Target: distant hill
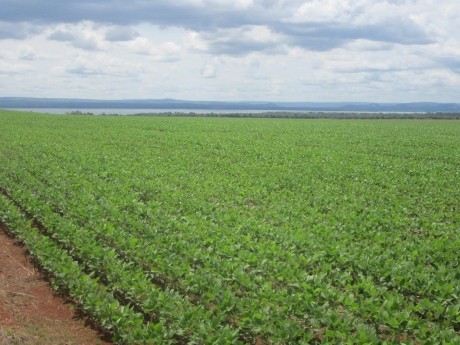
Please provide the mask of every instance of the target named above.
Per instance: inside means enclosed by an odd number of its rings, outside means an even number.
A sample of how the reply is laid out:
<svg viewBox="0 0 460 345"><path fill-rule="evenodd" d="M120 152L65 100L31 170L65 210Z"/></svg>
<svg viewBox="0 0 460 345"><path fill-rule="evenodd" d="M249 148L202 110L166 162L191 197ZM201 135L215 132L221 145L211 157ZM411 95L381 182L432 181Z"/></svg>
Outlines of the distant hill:
<svg viewBox="0 0 460 345"><path fill-rule="evenodd" d="M325 111L348 112L433 112L460 113L460 103L444 103L426 102L404 103L336 102L254 102L249 101L239 102L201 101L191 101L171 99L107 100L52 98L3 97L0 97L0 108L60 108L83 109L101 109L105 108L109 109L185 109L228 110L255 110L278 111Z"/></svg>

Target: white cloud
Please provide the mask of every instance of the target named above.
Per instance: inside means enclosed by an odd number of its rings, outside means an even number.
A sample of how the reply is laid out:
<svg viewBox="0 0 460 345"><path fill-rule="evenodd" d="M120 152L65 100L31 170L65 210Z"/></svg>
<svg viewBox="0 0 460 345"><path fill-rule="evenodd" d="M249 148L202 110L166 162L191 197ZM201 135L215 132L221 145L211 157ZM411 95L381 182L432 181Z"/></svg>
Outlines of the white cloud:
<svg viewBox="0 0 460 345"><path fill-rule="evenodd" d="M179 45L173 42L167 42L160 45L156 46L152 49L151 54L155 61L162 62L173 62L181 60L181 53L182 49Z"/></svg>
<svg viewBox="0 0 460 345"><path fill-rule="evenodd" d="M37 59L39 55L34 48L33 48L29 46L20 46L18 49L18 58L21 60L29 60L29 61Z"/></svg>
<svg viewBox="0 0 460 345"><path fill-rule="evenodd" d="M191 50L197 52L206 52L209 48L207 43L201 36L198 32L190 32L185 36L186 47Z"/></svg>
<svg viewBox="0 0 460 345"><path fill-rule="evenodd" d="M117 78L134 76L137 71L138 73L138 67L132 64L126 62L118 58L109 55L105 53L91 54L86 53L80 54L70 63L67 63L65 67L58 69L58 71L74 75L85 76L100 75L111 76Z"/></svg>
<svg viewBox="0 0 460 345"><path fill-rule="evenodd" d="M18 75L32 71L33 69L32 67L26 64L16 63L10 63L0 60L0 74L14 76L14 75Z"/></svg>
<svg viewBox="0 0 460 345"><path fill-rule="evenodd" d="M127 43L126 42L126 47L132 52L136 54L146 55L150 55L154 47L153 43L151 42L146 38L142 37L139 37L134 40Z"/></svg>
<svg viewBox="0 0 460 345"><path fill-rule="evenodd" d="M147 38L143 37L139 37L134 40L130 42L126 43L126 47L132 52L136 54L147 55L152 57L155 61L162 62L172 62L180 60L181 56L182 48L177 44L173 42L167 42L160 44L155 44Z"/></svg>
<svg viewBox="0 0 460 345"><path fill-rule="evenodd" d="M194 6L198 6L202 8L216 7L219 8L227 8L246 9L254 5L254 0L235 0L231 1L227 0L186 0L184 1L179 1L185 4Z"/></svg>
<svg viewBox="0 0 460 345"><path fill-rule="evenodd" d="M220 29L216 31L203 33L193 33L188 36L188 43L193 49L212 54L223 55L245 55L257 51L263 51L270 54L283 52L283 36L273 31L266 26L255 25L245 26L229 29Z"/></svg>
<svg viewBox="0 0 460 345"><path fill-rule="evenodd" d="M104 36L100 29L95 27L93 23L84 21L75 25L59 25L48 34L48 39L63 42L69 42L73 47L85 50L101 50L107 47L107 45L104 41Z"/></svg>
<svg viewBox="0 0 460 345"><path fill-rule="evenodd" d="M216 78L217 74L217 71L215 66L210 64L207 64L203 66L201 70L201 74L202 78L210 79L215 78Z"/></svg>
<svg viewBox="0 0 460 345"><path fill-rule="evenodd" d="M337 22L335 21L343 22L351 20L355 13L362 6L359 1L329 0L311 0L301 5L296 11L292 19L296 22Z"/></svg>

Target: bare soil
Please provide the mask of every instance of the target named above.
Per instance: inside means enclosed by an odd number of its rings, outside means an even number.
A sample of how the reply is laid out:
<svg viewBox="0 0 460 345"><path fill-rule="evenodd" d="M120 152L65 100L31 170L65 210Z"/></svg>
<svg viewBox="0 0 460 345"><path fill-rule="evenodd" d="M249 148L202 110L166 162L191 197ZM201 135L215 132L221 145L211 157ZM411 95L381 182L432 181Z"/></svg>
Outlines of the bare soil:
<svg viewBox="0 0 460 345"><path fill-rule="evenodd" d="M0 226L0 345L14 345L19 344L23 345L84 344L90 345L97 344L110 344L109 337L89 327L91 322L80 315L64 297L56 295L51 289L44 276L34 263L33 258L27 253L27 249L17 240L8 237L4 229Z"/></svg>

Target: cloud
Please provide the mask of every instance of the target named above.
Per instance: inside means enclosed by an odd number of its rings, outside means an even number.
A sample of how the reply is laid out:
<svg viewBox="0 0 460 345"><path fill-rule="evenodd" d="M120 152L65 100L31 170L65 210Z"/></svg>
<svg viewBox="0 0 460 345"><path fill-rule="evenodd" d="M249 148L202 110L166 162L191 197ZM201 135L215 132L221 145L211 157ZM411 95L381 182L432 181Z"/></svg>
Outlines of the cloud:
<svg viewBox="0 0 460 345"><path fill-rule="evenodd" d="M38 26L31 25L30 23L19 22L19 23L16 22L0 21L0 40L5 39L15 39L19 40L24 39L32 35L40 32L41 28Z"/></svg>
<svg viewBox="0 0 460 345"><path fill-rule="evenodd" d="M212 31L197 32L189 36L189 44L193 49L211 54L224 55L245 55L254 52L262 52L266 54L286 54L286 46L295 47L300 47L307 50L316 51L326 51L337 48L358 40L363 40L395 44L412 45L425 45L434 42L424 31L420 26L408 19L402 18L392 18L379 23L352 25L347 23L333 22L312 23L286 22L271 23L271 25L247 25L234 28L223 28Z"/></svg>
<svg viewBox="0 0 460 345"><path fill-rule="evenodd" d="M143 55L150 55L154 47L153 43L151 41L144 37L139 37L129 42L125 43L125 45L128 49L130 51L133 53Z"/></svg>
<svg viewBox="0 0 460 345"><path fill-rule="evenodd" d="M143 37L139 37L134 40L125 43L125 46L132 52L136 54L145 55L151 56L155 61L160 62L172 62L177 61L181 59L181 55L182 49L179 45L173 42L166 42L162 44L155 44L147 38Z"/></svg>
<svg viewBox="0 0 460 345"><path fill-rule="evenodd" d="M83 22L76 25L67 25L56 29L50 33L47 37L50 41L51 40L70 43L73 47L85 50L98 50L102 49L103 45L103 39L100 33L92 27L92 23Z"/></svg>
<svg viewBox="0 0 460 345"><path fill-rule="evenodd" d="M311 23L320 22L334 22L332 21L342 22L349 21L356 14L355 12L359 10L359 0L352 3L350 1L316 0L312 0L304 3L297 9L293 17L294 21L299 22L307 22Z"/></svg>
<svg viewBox="0 0 460 345"><path fill-rule="evenodd" d="M194 49L211 54L226 55L244 55L253 52L263 52L270 54L282 52L283 39L279 34L272 32L267 26L245 26L233 29L221 29L214 32L207 32L202 34L196 33L189 37L189 41Z"/></svg>
<svg viewBox="0 0 460 345"><path fill-rule="evenodd" d="M460 56L454 57L455 56L451 56L449 57L442 57L438 58L435 60L441 67L452 71L458 74L460 74Z"/></svg>
<svg viewBox="0 0 460 345"><path fill-rule="evenodd" d="M251 80L267 80L269 79L269 75L263 72L262 69L261 57L251 56L246 59L245 62L246 69L245 76Z"/></svg>
<svg viewBox="0 0 460 345"><path fill-rule="evenodd" d="M18 58L21 60L26 60L31 61L36 59L39 55L32 47L28 46L20 46L18 50Z"/></svg>
<svg viewBox="0 0 460 345"><path fill-rule="evenodd" d="M170 62L179 61L181 58L181 52L182 50L180 46L173 42L166 42L166 43L156 46L152 49L151 54L153 57L155 61L162 62Z"/></svg>
<svg viewBox="0 0 460 345"><path fill-rule="evenodd" d="M110 29L106 32L105 37L106 40L112 42L130 41L133 40L139 36L140 35L136 31L129 27L118 26Z"/></svg>
<svg viewBox="0 0 460 345"><path fill-rule="evenodd" d="M83 56L78 56L75 60L63 68L59 68L56 70L69 74L81 76L94 76L108 74L108 69L109 69L107 64L104 65L100 63L101 58L99 56L95 59L91 59L87 56L81 55Z"/></svg>
<svg viewBox="0 0 460 345"><path fill-rule="evenodd" d="M71 67L70 67L66 69L66 72L72 74L85 76L92 75L99 75L104 74L98 69L92 68L91 66L79 65Z"/></svg>
<svg viewBox="0 0 460 345"><path fill-rule="evenodd" d="M369 40L410 45L415 44L426 45L434 42L434 39L429 37L423 28L407 18L391 18L375 25L366 26L362 27L364 33L363 37L358 38L365 38Z"/></svg>
<svg viewBox="0 0 460 345"><path fill-rule="evenodd" d="M85 53L79 55L70 63L63 67L58 68L57 71L62 73L85 77L90 76L101 76L124 77L133 77L139 70L138 66L126 62L120 59L104 53L94 54Z"/></svg>
<svg viewBox="0 0 460 345"><path fill-rule="evenodd" d="M0 20L14 22L23 21L53 23L77 23L84 20L122 25L136 24L146 22L161 26L180 26L190 28L199 28L217 26L219 22L230 26L233 19L238 22L236 13L243 14L247 6L243 6L245 1L173 1L159 0L155 1L135 0L127 2L121 2L117 0L95 1L97 0L74 1L37 0L26 5L22 1L14 0L3 0L2 9L0 13Z"/></svg>
<svg viewBox="0 0 460 345"><path fill-rule="evenodd" d="M409 20L402 18L396 18L381 23L366 25L352 25L335 22L325 23L284 23L279 25L277 29L288 38L285 39L291 44L302 47L309 50L320 51L325 51L339 47L356 40L364 40L411 45L412 44L428 44L433 42L419 26Z"/></svg>
<svg viewBox="0 0 460 345"><path fill-rule="evenodd" d="M16 75L26 73L33 70L29 65L18 63L11 63L3 61L0 60L0 75Z"/></svg>
<svg viewBox="0 0 460 345"><path fill-rule="evenodd" d="M207 79L211 79L216 78L217 74L217 71L215 66L210 64L207 64L203 66L201 70L201 77Z"/></svg>
<svg viewBox="0 0 460 345"><path fill-rule="evenodd" d="M63 42L71 41L75 40L75 39L77 35L76 34L69 31L57 30L56 30L48 36L48 39L58 41L65 41Z"/></svg>
<svg viewBox="0 0 460 345"><path fill-rule="evenodd" d="M5 4L0 15L0 20L11 21L25 21L55 23L64 22L77 24L83 20L116 25L106 31L103 39L110 42L131 41L139 37L138 33L128 26L146 22L159 27L179 27L197 33L202 43L200 49L212 54L244 55L251 52L284 53L284 46L296 46L315 51L325 51L339 47L354 40L361 39L402 44L428 44L433 41L423 27L412 20L406 3L401 1L372 2L368 0L311 0L307 2L298 0L285 1L259 0L181 0L173 2L164 0L151 1L134 0L126 3L113 0L104 1L88 0L79 2L42 0L26 7L18 0L4 0ZM58 31L49 36L50 39L68 41L78 48L92 50L101 48L98 40L86 34L63 31Z"/></svg>

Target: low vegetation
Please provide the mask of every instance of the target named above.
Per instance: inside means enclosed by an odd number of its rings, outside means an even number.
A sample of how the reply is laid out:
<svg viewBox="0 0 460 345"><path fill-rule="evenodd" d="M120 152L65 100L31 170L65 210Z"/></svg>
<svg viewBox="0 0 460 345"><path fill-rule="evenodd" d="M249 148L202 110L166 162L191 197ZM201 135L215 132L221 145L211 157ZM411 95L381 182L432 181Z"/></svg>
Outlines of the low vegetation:
<svg viewBox="0 0 460 345"><path fill-rule="evenodd" d="M102 326L112 332L119 343L198 344L417 343L460 343L460 227L460 121L408 120L363 121L146 117L57 116L0 111L0 221L26 243L46 271L52 275L55 286L68 293Z"/></svg>

